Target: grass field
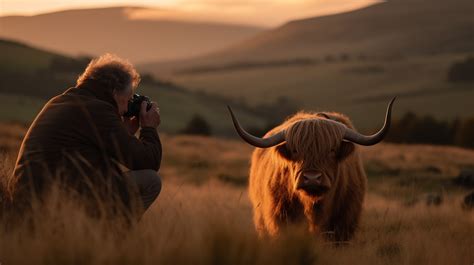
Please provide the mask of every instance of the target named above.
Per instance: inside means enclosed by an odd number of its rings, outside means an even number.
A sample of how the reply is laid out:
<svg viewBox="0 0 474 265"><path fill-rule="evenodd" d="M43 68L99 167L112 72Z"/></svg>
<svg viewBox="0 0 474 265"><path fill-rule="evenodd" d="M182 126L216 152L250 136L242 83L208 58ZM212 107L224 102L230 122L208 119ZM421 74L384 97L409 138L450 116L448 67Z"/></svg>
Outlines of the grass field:
<svg viewBox="0 0 474 265"><path fill-rule="evenodd" d="M32 97L21 96L17 95L4 93L0 93L0 99L3 103L2 110L0 113L0 120L3 122L17 122L27 124L32 121L39 112L43 106L47 102L43 99Z"/></svg>
<svg viewBox="0 0 474 265"><path fill-rule="evenodd" d="M212 133L216 135L234 135L234 131L226 105L225 101L218 98L184 90L176 90L172 88L146 86L148 85L141 85L136 92L148 96L159 104L163 123L162 129L166 132L170 133L174 133L178 132L184 128L189 120L195 115L200 115L209 123L212 129ZM239 115L242 116L242 122L256 126L262 126L266 123L262 118L237 106Z"/></svg>
<svg viewBox="0 0 474 265"><path fill-rule="evenodd" d="M66 201L55 199L35 220L38 229L33 233L22 227L17 230L0 229L0 262L6 264L244 264L472 264L474 260L474 212L461 210L462 197L470 191L452 184L452 180L462 168L474 167L474 151L452 147L434 146L381 144L373 147L361 149L369 179L369 189L364 208L361 225L354 240L347 245L339 247L307 235L302 228L296 227L288 230L275 240L259 239L253 229L251 209L246 190L249 158L252 148L239 141L202 137L163 135L164 158L160 172L163 179L163 192L138 225L127 231L123 231L107 222L88 219L82 212ZM4 180L11 172L18 147L26 128L16 124L4 124L0 127L2 162L0 166L0 177ZM425 202L426 195L435 193L443 195L443 203L439 206L428 206Z"/></svg>
<svg viewBox="0 0 474 265"><path fill-rule="evenodd" d="M356 58L350 58L344 62L339 59L332 62L321 61L317 64L302 66L272 67L212 72L192 74L173 74L166 76L175 82L191 89L198 90L244 100L252 105L271 102L282 96L291 99L297 105L298 109L339 111L348 114L354 121L356 126L364 129L378 127L382 122L383 112L388 101L394 96L398 96L398 100L394 107L394 116L400 116L409 110L423 116L428 114L442 120L451 120L457 117L465 117L474 115L474 109L471 105L471 100L474 96L474 87L472 83L462 84L452 84L447 81L447 75L450 65L454 62L465 58L467 54L445 54L443 55L403 57L392 60L367 59L362 61Z"/></svg>
<svg viewBox="0 0 474 265"><path fill-rule="evenodd" d="M234 135L234 131L226 105L223 101L191 92L146 86L141 86L136 92L148 96L159 104L162 123L161 130L168 133L176 133L183 129L194 115L198 115L204 118L209 124L214 135ZM28 124L35 118L47 100L40 98L23 96L0 92L0 99L3 103L0 115L0 122L16 122ZM260 117L237 107L237 113L244 124L255 126L263 126L266 122Z"/></svg>
<svg viewBox="0 0 474 265"><path fill-rule="evenodd" d="M50 69L53 58L59 58L70 64L80 64L80 59L70 58L31 47L15 42L0 39L0 76L4 76L7 81L0 79L0 98L2 105L0 115L0 122L19 122L29 124L49 98L60 94L70 87L75 86L75 79L84 69L71 72L66 69ZM198 93L166 84L158 85L148 82L142 82L138 88L137 93L148 96L159 104L162 116L162 131L170 133L176 133L183 129L194 115L201 115L211 126L214 135L234 135L233 128L231 122L221 122L229 118L226 106L227 101L219 97ZM238 106L233 105L243 122L255 126L262 126L266 123L262 118ZM21 83L28 80L27 84ZM15 75L13 79L11 74Z"/></svg>
<svg viewBox="0 0 474 265"><path fill-rule="evenodd" d="M34 49L26 45L20 45L16 42L3 39L0 39L0 57L2 62L0 64L0 70L11 69L11 68L20 69L26 73L31 73L40 70L48 68L53 58L58 55L50 52Z"/></svg>

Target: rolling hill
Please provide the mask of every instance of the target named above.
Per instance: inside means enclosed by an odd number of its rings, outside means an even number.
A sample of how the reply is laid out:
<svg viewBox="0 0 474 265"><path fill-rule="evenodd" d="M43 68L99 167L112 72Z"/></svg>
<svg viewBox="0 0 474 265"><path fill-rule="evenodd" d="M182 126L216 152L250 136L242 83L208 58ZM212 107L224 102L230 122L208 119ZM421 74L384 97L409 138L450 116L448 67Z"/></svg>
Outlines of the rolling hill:
<svg viewBox="0 0 474 265"><path fill-rule="evenodd" d="M208 22L173 19L165 15L174 11L134 7L115 7L109 8L69 10L32 16L10 16L0 17L0 37L16 40L43 48L74 56L81 55L97 55L107 52L112 52L136 62L162 61L166 60L186 58L221 49L233 43L247 38L262 30L257 27L236 25ZM164 13L164 17L160 19L140 18L133 15L137 12L159 12Z"/></svg>
<svg viewBox="0 0 474 265"><path fill-rule="evenodd" d="M0 115L0 121L14 121L29 124L39 111L45 102L51 97L61 93L69 87L74 86L76 78L88 63L88 58L73 58L46 51L8 40L0 40L0 99L2 103ZM202 116L210 123L214 134L221 135L235 135L231 122L222 122L229 119L225 106L230 102L225 99L190 91L172 84L151 79L145 75L137 92L149 96L160 105L163 123L160 128L166 132L175 133L182 129L195 114ZM255 126L261 126L264 122L260 117L246 109L234 104L245 122Z"/></svg>
<svg viewBox="0 0 474 265"><path fill-rule="evenodd" d="M255 106L285 97L293 101L300 109L341 111L351 116L358 127L371 128L380 125L385 105L392 96L399 95L395 108L395 115L401 115L409 110L422 115L428 114L446 120L474 115L474 109L471 102L474 97L473 83L455 84L447 81L447 73L451 65L474 53L474 2L469 0L442 1L438 0L391 0L357 10L334 15L296 20L275 29L263 32L250 39L218 52L192 59L161 64L144 64L141 68L190 88L241 99Z"/></svg>
<svg viewBox="0 0 474 265"><path fill-rule="evenodd" d="M156 68L169 66L175 69L206 65L223 65L234 62L275 61L296 58L323 58L327 56L337 56L344 54L355 56L385 58L398 58L403 56L428 55L443 53L474 52L474 3L470 0L455 0L451 1L433 0L389 0L360 9L344 13L290 21L280 27L262 32L249 39L222 50L203 56L181 62L158 64ZM153 68L151 64L147 68Z"/></svg>

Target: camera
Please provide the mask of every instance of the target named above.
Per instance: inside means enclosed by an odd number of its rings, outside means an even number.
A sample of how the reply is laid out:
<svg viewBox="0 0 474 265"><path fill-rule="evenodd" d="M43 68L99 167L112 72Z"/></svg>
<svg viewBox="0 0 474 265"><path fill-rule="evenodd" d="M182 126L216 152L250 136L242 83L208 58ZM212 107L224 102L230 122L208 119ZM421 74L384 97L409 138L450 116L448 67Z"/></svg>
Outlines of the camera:
<svg viewBox="0 0 474 265"><path fill-rule="evenodd" d="M147 105L146 110L148 111L152 106L151 101L149 97L137 94L133 94L132 100L131 98L128 103L128 108L127 112L122 116L127 117L134 117L134 116L138 117L139 113L140 113L141 105L143 101L147 102Z"/></svg>

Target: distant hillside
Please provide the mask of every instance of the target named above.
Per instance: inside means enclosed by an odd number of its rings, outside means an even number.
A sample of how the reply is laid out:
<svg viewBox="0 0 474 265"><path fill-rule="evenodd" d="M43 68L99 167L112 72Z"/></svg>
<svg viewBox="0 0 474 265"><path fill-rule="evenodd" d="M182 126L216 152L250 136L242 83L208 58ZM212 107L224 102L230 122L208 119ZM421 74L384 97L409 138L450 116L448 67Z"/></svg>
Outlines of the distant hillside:
<svg viewBox="0 0 474 265"><path fill-rule="evenodd" d="M76 77L73 72L78 70L77 68L85 66L87 62L67 57L60 54L39 49L13 41L0 39L0 93L9 93L46 99L58 94L65 84L73 84ZM67 69L64 64L72 63L76 65L76 69ZM59 67L59 71L55 70Z"/></svg>
<svg viewBox="0 0 474 265"><path fill-rule="evenodd" d="M257 27L201 22L194 22L187 20L174 20L170 18L164 18L160 20L140 19L132 16L137 11L158 11L154 9L148 9L136 7L116 7L95 9L71 10L32 16L14 16L0 17L0 37L14 39L40 47L75 56L80 55L96 55L108 52L113 52L136 62L144 62L188 58L223 48L233 43L241 41L262 30Z"/></svg>
<svg viewBox="0 0 474 265"><path fill-rule="evenodd" d="M339 14L292 21L278 28L261 33L253 38L216 53L188 60L157 64L145 64L140 68L160 76L164 76L177 83L193 89L240 99L256 107L283 97L293 102L298 109L339 111L348 114L359 128L373 128L380 125L386 103L392 96L400 96L394 108L395 115L402 115L409 111L422 115L431 115L443 120L450 120L460 117L468 117L473 115L472 99L474 95L474 85L470 83L453 83L448 81L448 73L451 66L474 54L474 0L389 0L362 9Z"/></svg>
<svg viewBox="0 0 474 265"><path fill-rule="evenodd" d="M388 0L388 1L355 11L341 14L292 21L283 26L273 30L262 33L251 39L230 49L216 55L220 57L250 59L285 58L291 57L337 55L344 53L357 55L362 54L383 57L404 56L456 52L467 52L474 51L474 2L470 0L455 0L451 1L435 0Z"/></svg>
<svg viewBox="0 0 474 265"><path fill-rule="evenodd" d="M30 123L48 99L61 93L69 87L74 86L76 78L83 70L89 61L89 58L72 58L34 48L16 42L5 40L0 40L0 101L2 102L0 116L0 121L17 121L25 123ZM143 80L137 92L141 94L149 96L160 105L162 116L162 124L161 129L166 132L174 133L184 128L189 120L196 114L202 116L211 124L213 132L218 135L235 135L226 110L226 104L232 104L231 102L223 98L216 97L190 91L172 84L154 79L147 75L143 75ZM255 114L235 103L235 107L247 124L254 126L262 126L264 121Z"/></svg>
<svg viewBox="0 0 474 265"><path fill-rule="evenodd" d="M52 52L50 52L34 48L24 44L9 40L5 39L0 39L0 60L1 62L0 66L2 71L6 71L7 69L11 69L20 68L29 72L40 69L44 69L48 67L54 57L61 56L57 54Z"/></svg>
<svg viewBox="0 0 474 265"><path fill-rule="evenodd" d="M245 41L238 43L226 49L207 55L188 60L161 64L149 64L143 67L159 73L181 70L191 70L195 67L225 66L231 63L249 63L288 60L292 60L296 58L314 58L337 57L344 54L354 57L398 58L403 56L428 55L443 53L457 53L474 52L474 0L454 0L450 1L436 0L390 0L357 10L338 14L291 21L280 27L265 31Z"/></svg>

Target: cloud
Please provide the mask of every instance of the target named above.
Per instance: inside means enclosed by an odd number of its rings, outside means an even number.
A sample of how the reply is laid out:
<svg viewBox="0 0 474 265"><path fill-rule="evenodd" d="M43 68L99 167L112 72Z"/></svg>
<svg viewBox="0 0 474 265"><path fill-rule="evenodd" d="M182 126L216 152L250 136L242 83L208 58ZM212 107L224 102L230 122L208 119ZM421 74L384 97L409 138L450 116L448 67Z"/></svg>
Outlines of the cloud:
<svg viewBox="0 0 474 265"><path fill-rule="evenodd" d="M172 19L174 18L195 21L212 21L273 27L291 20L340 12L362 7L380 0L158 0L70 0L66 1L62 0L0 0L0 14L10 13L25 14L32 14L49 11L74 8L80 8L119 5L140 5L161 8L165 7L168 11L164 12L155 10L138 12L129 15L136 19Z"/></svg>
<svg viewBox="0 0 474 265"><path fill-rule="evenodd" d="M376 0L178 0L177 5L181 9L196 13L205 13L208 18L212 18L223 21L270 26L275 26L290 20L345 11L363 7L378 1Z"/></svg>
<svg viewBox="0 0 474 265"><path fill-rule="evenodd" d="M315 8L323 6L331 6L336 7L342 5L346 6L350 4L355 5L362 3L373 2L375 1L363 0L177 0L178 5L186 5L199 6L208 8L237 7L272 7L293 7L300 8L311 7Z"/></svg>

